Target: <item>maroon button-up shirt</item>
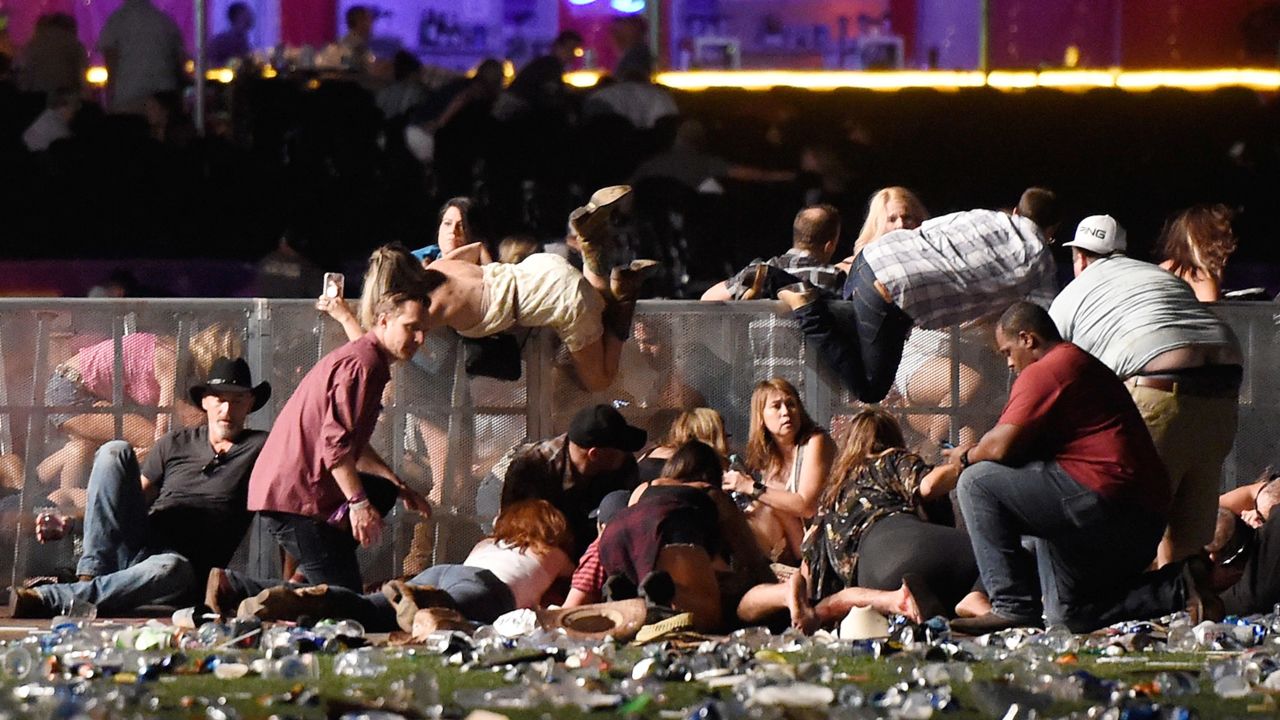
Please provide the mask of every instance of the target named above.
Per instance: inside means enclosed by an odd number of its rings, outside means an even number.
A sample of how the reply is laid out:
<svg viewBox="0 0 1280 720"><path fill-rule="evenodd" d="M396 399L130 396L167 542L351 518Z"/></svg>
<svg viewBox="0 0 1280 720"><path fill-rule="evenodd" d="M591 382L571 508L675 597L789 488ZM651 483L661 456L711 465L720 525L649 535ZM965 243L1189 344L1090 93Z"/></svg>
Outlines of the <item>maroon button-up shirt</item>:
<svg viewBox="0 0 1280 720"><path fill-rule="evenodd" d="M329 469L348 458L357 459L367 446L381 408L381 395L390 377L390 357L378 344L371 333L328 353L308 372L277 418L250 477L247 508L252 511L276 511L326 519L346 500Z"/></svg>

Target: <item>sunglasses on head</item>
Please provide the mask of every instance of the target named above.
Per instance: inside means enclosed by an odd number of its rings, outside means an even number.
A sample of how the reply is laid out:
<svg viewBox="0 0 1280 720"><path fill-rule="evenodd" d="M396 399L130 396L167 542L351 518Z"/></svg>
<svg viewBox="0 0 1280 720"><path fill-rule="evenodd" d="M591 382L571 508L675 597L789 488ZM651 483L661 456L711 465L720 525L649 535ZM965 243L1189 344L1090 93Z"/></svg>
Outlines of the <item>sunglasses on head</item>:
<svg viewBox="0 0 1280 720"><path fill-rule="evenodd" d="M217 452L201 469L201 473L206 475L210 474L219 467L227 462L227 454L224 452Z"/></svg>

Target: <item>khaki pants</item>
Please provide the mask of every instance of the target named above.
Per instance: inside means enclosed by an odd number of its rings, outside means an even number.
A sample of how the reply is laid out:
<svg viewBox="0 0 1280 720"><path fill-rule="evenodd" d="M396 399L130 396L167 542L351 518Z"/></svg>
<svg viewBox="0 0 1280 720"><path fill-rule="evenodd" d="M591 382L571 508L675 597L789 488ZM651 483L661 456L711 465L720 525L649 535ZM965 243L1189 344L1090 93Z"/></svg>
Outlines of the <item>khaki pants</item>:
<svg viewBox="0 0 1280 720"><path fill-rule="evenodd" d="M1212 540L1220 491L1222 464L1232 448L1237 429L1238 400L1234 398L1206 397L1129 385L1129 390L1151 434L1158 452L1167 469L1173 501L1169 513L1165 539L1171 546L1170 559L1179 559L1197 553Z"/></svg>

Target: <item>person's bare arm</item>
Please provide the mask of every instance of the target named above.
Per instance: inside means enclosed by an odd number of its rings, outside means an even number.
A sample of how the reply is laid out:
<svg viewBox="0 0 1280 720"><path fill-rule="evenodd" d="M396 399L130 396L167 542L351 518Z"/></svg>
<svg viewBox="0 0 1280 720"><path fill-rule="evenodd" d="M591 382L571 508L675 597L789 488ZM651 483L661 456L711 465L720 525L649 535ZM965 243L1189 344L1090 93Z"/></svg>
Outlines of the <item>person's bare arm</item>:
<svg viewBox="0 0 1280 720"><path fill-rule="evenodd" d="M1238 516L1242 516L1249 511L1256 511L1256 499L1259 492L1266 481L1260 481L1236 488L1220 495L1219 506L1230 511Z"/></svg>
<svg viewBox="0 0 1280 720"><path fill-rule="evenodd" d="M457 247L450 251L443 254L439 259L444 260L457 260L482 265L492 261L490 257L487 261L488 253L483 243L479 242L474 242Z"/></svg>
<svg viewBox="0 0 1280 720"><path fill-rule="evenodd" d="M601 599L600 593L596 592L587 592L580 589L571 587L561 608L570 608L579 607L583 605L598 603Z"/></svg>
<svg viewBox="0 0 1280 720"><path fill-rule="evenodd" d="M727 301L734 300L728 286L728 281L723 281L714 285L704 292L700 299L703 301Z"/></svg>
<svg viewBox="0 0 1280 720"><path fill-rule="evenodd" d="M956 463L946 463L936 466L929 471L921 481L919 489L920 498L926 501L944 497L955 488L960 474L960 467L957 461Z"/></svg>
<svg viewBox="0 0 1280 720"><path fill-rule="evenodd" d="M801 474L796 493L775 487L768 487L757 497L758 501L779 511L807 519L816 514L822 490L829 476L834 453L834 445L825 434L817 434L805 446ZM730 470L725 475L722 489L751 495L753 489L752 478Z"/></svg>
<svg viewBox="0 0 1280 720"><path fill-rule="evenodd" d="M363 336L364 331L348 303L343 298L331 298L322 296L316 300L316 308L328 314L341 325L348 340L353 341Z"/></svg>
<svg viewBox="0 0 1280 720"><path fill-rule="evenodd" d="M162 409L168 409L174 407L175 387L177 381L176 354L173 348L168 344L157 343L153 364L153 371L159 387L157 406ZM167 412L159 412L154 425L154 438L158 439L169 432L171 424L171 415ZM178 423L183 424L181 418Z"/></svg>

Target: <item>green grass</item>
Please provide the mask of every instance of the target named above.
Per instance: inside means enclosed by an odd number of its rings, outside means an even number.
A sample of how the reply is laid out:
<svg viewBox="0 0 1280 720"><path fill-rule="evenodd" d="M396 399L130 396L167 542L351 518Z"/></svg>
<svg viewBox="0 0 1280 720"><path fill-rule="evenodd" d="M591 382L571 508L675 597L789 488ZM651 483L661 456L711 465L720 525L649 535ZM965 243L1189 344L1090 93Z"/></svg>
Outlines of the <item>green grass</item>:
<svg viewBox="0 0 1280 720"><path fill-rule="evenodd" d="M248 677L236 680L220 680L211 675L169 675L137 685L142 702L134 708L147 716L204 718L206 701L224 702L234 708L240 718L296 717L303 718L335 717L344 708L355 706L382 706L393 710L412 700L403 691L417 673L435 676L441 697L448 705L456 690L498 687L513 684L508 671L478 669L465 672L428 653L399 655L392 649L386 672L376 678L358 679L334 675L332 656L320 656L319 680L291 681ZM1147 682L1162 670L1179 669L1200 673L1209 657L1191 654L1152 653L1126 656L1125 662L1110 662L1082 654L1077 665L1061 666L1063 671L1085 670L1103 678L1120 680L1130 685ZM798 652L779 658L794 669L810 662L830 662L834 675L829 685L837 688L850 682L859 686L868 699L897 681L902 654L877 660L859 655L815 660ZM1239 701L1218 699L1202 676L1200 694L1175 700L1171 704L1193 706L1202 718L1276 715L1274 702L1259 692ZM717 695L700 682L667 682L653 700L633 718L659 718L661 712L685 709ZM547 706L529 710L496 710L514 719L545 718L564 720L585 717L612 717L618 714L614 709L589 712L573 707ZM972 685L953 683L953 696L960 709L946 714L948 718L982 718ZM645 655L640 649L622 649L601 688L629 675L631 665ZM1011 667L1008 663L970 663L975 682L997 679ZM1042 716L1053 717L1088 708L1091 702L1054 703ZM32 707L28 711L33 718L47 716L47 709ZM96 679L92 682L105 688L114 684L111 679ZM311 697L311 704L297 704L297 697Z"/></svg>

